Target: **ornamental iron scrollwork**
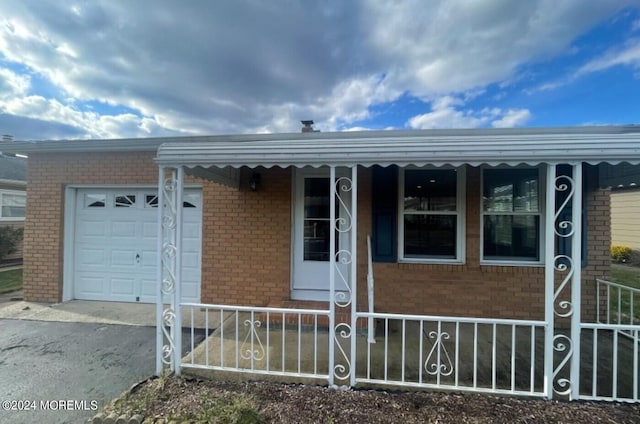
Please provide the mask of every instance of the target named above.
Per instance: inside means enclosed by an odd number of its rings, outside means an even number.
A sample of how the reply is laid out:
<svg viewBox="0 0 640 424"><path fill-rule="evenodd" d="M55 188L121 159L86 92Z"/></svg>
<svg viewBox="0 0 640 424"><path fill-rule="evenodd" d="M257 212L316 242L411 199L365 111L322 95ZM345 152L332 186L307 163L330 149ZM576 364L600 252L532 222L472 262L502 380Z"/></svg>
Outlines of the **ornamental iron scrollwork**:
<svg viewBox="0 0 640 424"><path fill-rule="evenodd" d="M554 216L554 232L558 237L567 238L573 236L575 230L572 222L568 220L559 220L560 217L574 197L575 187L574 179L566 175L561 175L556 177L555 182L555 188L556 192L568 192L562 204L557 209Z"/></svg>
<svg viewBox="0 0 640 424"><path fill-rule="evenodd" d="M177 197L178 185L177 169L169 169L167 177L162 180L161 189L162 206L161 227L161 241L160 264L161 268L160 295L158 302L163 302L163 296L174 296L176 292L176 262L178 253L176 243L177 210L179 206ZM176 347L174 338L173 329L176 324L176 314L175 305L171 305L163 310L160 323L163 337L161 353L161 362L173 368L174 364Z"/></svg>
<svg viewBox="0 0 640 424"><path fill-rule="evenodd" d="M554 259L554 270L565 273L563 279L555 291L554 296L554 313L559 317L570 317L573 313L573 305L571 301L565 300L557 301L567 285L571 280L575 271L574 266L573 259L566 255L557 255ZM558 309L555 308L557 303Z"/></svg>
<svg viewBox="0 0 640 424"><path fill-rule="evenodd" d="M451 335L447 332L432 331L428 333L428 338L434 340L434 343L424 363L424 369L426 373L433 376L437 375L446 376L450 376L454 370L454 366L443 340L448 340Z"/></svg>
<svg viewBox="0 0 640 424"><path fill-rule="evenodd" d="M355 187L353 179L343 175L332 181L332 194L335 200L335 213L331 231L335 231L337 244L332 248L333 264L334 291L331 300L334 305L334 319L337 315L344 316L351 308L355 308L355 303L351 272L353 266L354 248L352 239L355 226L353 212ZM330 371L335 379L347 384L352 377L352 359L349 352L354 347L350 345L354 331L351 325L344 322L335 322L333 329L334 360L333 367Z"/></svg>
<svg viewBox="0 0 640 424"><path fill-rule="evenodd" d="M352 182L350 178L346 177L341 177L336 179L335 183L336 195L336 199L339 209L338 217L336 219L336 230L340 233L348 233L352 228L352 216L350 208L344 200L342 195L352 192Z"/></svg>
<svg viewBox="0 0 640 424"><path fill-rule="evenodd" d="M335 292L334 301L337 306L345 308L351 305L352 300L348 269L350 264L352 263L352 255L350 251L345 249L340 249L335 255L336 260L335 263L335 269L338 280L346 289L346 291L341 290Z"/></svg>
<svg viewBox="0 0 640 424"><path fill-rule="evenodd" d="M562 396L567 395L572 391L572 383L570 379L563 377L558 379L558 375L572 357L573 353L573 342L571 338L563 334L554 335L553 342L553 348L554 352L565 353L559 364L553 369L553 378L554 384L553 389L555 393Z"/></svg>
<svg viewBox="0 0 640 424"><path fill-rule="evenodd" d="M248 329L240 349L240 354L243 359L261 361L265 356L266 352L257 331L262 325L261 321L248 319L244 321L244 326L249 328Z"/></svg>
<svg viewBox="0 0 640 424"><path fill-rule="evenodd" d="M553 315L560 318L578 319L575 308L580 306L574 303L576 286L572 287L573 282L580 272L580 248L567 254L560 249L568 243L575 243L575 238L580 236L579 232L579 222L573 222L581 205L575 203L578 198L576 192L581 184L580 175L575 173L579 165L572 165L573 172L569 174L554 175L553 186L555 193L555 207L552 225L555 240L554 247L560 251L553 252ZM579 340L573 340L574 334L570 335L559 333L552 327L553 332L552 345L548 352L554 365L551 381L553 394L560 396L571 396L579 383L575 381L574 368L579 358L575 356L579 349Z"/></svg>
<svg viewBox="0 0 640 424"><path fill-rule="evenodd" d="M176 316L175 317L175 313L171 307L164 309L162 316L162 332L164 336L167 341L162 347L162 362L167 365L170 365L172 361L172 358L175 347L173 339L171 335L171 327L174 325Z"/></svg>
<svg viewBox="0 0 640 424"><path fill-rule="evenodd" d="M337 379L342 380L346 380L350 378L351 374L351 363L349 355L345 351L342 344L344 340L348 340L351 338L352 328L348 323L340 323L335 326L335 332L334 339L342 360L334 366L334 374Z"/></svg>

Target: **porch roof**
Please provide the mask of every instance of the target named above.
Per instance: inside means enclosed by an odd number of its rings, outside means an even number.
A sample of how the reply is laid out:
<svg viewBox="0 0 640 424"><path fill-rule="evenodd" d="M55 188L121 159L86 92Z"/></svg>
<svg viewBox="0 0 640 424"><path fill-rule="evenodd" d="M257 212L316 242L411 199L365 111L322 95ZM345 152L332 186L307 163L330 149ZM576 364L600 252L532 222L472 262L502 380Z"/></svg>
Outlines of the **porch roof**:
<svg viewBox="0 0 640 424"><path fill-rule="evenodd" d="M195 140L190 142L166 142L158 147L156 162L161 165L207 168L272 167L370 166L377 165L419 166L430 165L510 165L570 162L579 161L592 164L603 163L617 164L623 162L634 164L640 163L640 126L603 126L597 127L451 130L391 131L282 134L279 138L276 134L248 136L238 139Z"/></svg>

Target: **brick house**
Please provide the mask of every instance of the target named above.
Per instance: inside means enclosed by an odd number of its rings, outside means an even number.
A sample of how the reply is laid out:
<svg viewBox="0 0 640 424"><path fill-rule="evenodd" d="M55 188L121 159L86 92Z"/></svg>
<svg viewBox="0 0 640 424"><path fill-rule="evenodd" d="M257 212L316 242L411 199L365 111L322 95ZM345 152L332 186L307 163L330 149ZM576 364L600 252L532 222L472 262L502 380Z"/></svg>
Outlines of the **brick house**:
<svg viewBox="0 0 640 424"><path fill-rule="evenodd" d="M25 217L26 195L26 171L27 165L25 159L11 155L3 154L0 149L0 227L23 228ZM3 262L10 264L22 262L22 242L20 242L15 252L2 259Z"/></svg>
<svg viewBox="0 0 640 424"><path fill-rule="evenodd" d="M346 273L357 282L359 305L366 305L367 235L371 235L376 311L419 314L532 319L543 319L545 310L545 284L553 275L554 252L580 263L582 315L595 314L595 279L609 274L610 218L610 190L599 186L599 168L603 163L640 162L640 131L634 127L558 128L392 131L215 136L137 139L18 142L0 145L0 151L28 154L28 181L24 252L24 295L26 300L52 302L75 299L154 302L158 293L158 187L166 169L184 170L182 261L182 300L194 302L258 306L327 301L330 252L349 249L357 260ZM582 205L578 256L568 243L549 241L553 212L565 198L553 185L565 177L576 182ZM358 224L353 240L332 234L331 216ZM334 172L336 184L344 176L357 201L331 196L330 172Z"/></svg>

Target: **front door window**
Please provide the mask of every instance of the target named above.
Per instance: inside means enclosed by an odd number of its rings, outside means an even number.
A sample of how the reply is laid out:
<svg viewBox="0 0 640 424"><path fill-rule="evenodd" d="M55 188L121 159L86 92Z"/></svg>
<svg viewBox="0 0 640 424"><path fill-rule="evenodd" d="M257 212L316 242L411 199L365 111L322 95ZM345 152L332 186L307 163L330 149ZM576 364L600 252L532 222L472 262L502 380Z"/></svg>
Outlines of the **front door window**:
<svg viewBox="0 0 640 424"><path fill-rule="evenodd" d="M304 217L303 222L304 230L303 256L305 261L329 261L330 225L330 195L329 178L304 178Z"/></svg>

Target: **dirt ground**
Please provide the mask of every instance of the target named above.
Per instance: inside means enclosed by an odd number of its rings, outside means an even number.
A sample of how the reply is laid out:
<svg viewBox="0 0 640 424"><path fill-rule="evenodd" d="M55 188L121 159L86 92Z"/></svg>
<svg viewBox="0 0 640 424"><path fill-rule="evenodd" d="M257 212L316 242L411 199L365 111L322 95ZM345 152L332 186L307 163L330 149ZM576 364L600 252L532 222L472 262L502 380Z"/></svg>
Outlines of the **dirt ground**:
<svg viewBox="0 0 640 424"><path fill-rule="evenodd" d="M145 422L184 422L239 423L636 423L640 421L640 404L586 402L565 402L503 397L475 394L377 391L373 390L339 390L318 386L293 385L265 382L226 382L170 377L149 380L139 385L107 408L108 412L131 415L138 413L146 418Z"/></svg>

